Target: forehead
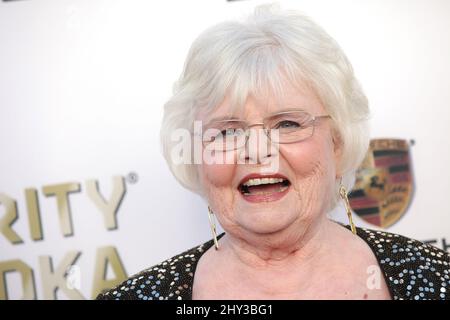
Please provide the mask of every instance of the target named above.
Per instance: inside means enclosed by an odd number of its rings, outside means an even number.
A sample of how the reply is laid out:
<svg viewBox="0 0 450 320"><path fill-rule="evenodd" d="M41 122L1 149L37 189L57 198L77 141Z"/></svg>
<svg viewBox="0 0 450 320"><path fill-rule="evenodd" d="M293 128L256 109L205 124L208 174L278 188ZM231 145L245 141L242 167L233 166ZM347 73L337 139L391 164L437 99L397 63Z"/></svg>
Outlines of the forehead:
<svg viewBox="0 0 450 320"><path fill-rule="evenodd" d="M205 121L216 119L236 118L243 119L261 119L271 114L291 109L300 109L308 112L313 115L317 115L324 114L325 109L319 98L311 87L304 84L294 86L289 81L283 81L281 90L278 94L274 94L272 90L268 90L262 93L257 94L253 93L249 93L246 98L244 103L240 105L233 105L231 95L227 94L222 102L216 107L211 110L201 110L198 114L197 119Z"/></svg>

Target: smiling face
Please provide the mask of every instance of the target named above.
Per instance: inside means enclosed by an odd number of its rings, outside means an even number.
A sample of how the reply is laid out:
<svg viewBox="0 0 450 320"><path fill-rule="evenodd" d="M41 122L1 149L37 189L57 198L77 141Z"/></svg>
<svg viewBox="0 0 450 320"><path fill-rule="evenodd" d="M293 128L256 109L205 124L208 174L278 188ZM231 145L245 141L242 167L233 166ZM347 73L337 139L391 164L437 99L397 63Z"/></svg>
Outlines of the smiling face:
<svg viewBox="0 0 450 320"><path fill-rule="evenodd" d="M332 200L336 178L339 159L339 148L333 143L332 120L324 118L317 122L312 136L299 142L278 145L267 152L259 153L258 146L267 142L265 135L258 135L258 144L247 143L246 147L231 151L227 151L235 161L231 164L198 164L199 175L209 203L223 228L229 233L243 237L248 233L259 234L295 233L309 225L324 218ZM327 113L321 102L311 89L304 86L300 89L285 81L283 89L284 93L282 98L267 97L263 99L249 95L240 113L233 115L251 124L260 123L269 116L290 109L303 110L314 116L326 115ZM229 116L230 108L228 96L214 111L198 115L198 119L206 123L214 119ZM250 131L251 135L262 127L255 127ZM245 159L251 163L242 164L238 159ZM277 168L273 172L268 168ZM272 165L275 160L277 165Z"/></svg>

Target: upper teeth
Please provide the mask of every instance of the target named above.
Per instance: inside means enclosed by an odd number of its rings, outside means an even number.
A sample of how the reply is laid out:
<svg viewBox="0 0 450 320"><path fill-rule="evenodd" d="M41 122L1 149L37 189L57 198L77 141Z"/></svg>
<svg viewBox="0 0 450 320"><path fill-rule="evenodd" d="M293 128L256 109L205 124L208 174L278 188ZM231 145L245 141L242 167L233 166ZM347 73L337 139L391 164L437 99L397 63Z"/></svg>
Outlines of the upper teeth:
<svg viewBox="0 0 450 320"><path fill-rule="evenodd" d="M252 186L264 184L270 184L279 183L283 181L283 179L279 178L253 178L255 179L250 179L243 183L244 186Z"/></svg>

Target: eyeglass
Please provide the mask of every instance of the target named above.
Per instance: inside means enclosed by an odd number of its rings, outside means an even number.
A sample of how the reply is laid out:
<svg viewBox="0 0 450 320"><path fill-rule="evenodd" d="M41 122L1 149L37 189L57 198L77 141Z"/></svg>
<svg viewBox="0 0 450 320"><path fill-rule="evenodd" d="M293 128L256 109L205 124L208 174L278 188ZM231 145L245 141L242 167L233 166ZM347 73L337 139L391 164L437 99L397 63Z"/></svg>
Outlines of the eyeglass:
<svg viewBox="0 0 450 320"><path fill-rule="evenodd" d="M234 119L216 120L209 123L203 128L203 135L202 142L204 147L210 149L218 151L229 151L241 148L246 144L250 135L250 128L257 126L262 126L265 134L273 143L282 144L296 143L308 139L313 135L315 127L320 119L331 118L330 115L313 116L302 110L290 110L277 113L264 118L262 123L256 123L250 124L244 120Z"/></svg>

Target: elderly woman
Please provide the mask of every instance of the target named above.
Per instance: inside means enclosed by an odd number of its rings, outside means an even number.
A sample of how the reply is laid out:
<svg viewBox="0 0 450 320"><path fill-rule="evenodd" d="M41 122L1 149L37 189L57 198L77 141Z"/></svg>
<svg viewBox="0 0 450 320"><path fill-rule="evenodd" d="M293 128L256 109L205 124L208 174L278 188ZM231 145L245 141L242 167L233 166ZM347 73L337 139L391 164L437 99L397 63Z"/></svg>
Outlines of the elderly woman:
<svg viewBox="0 0 450 320"><path fill-rule="evenodd" d="M213 239L136 274L119 286L99 295L97 299L352 299L447 299L450 285L449 255L442 250L399 235L354 227L346 195L355 181L355 172L367 152L369 138L367 125L368 103L346 57L334 40L307 17L294 12L286 12L263 6L243 22L225 22L206 30L192 45L183 71L170 100L166 103L161 135L164 153L172 173L183 186L199 194L206 200ZM343 201L349 215L349 225L345 226L329 219L327 215L339 202ZM188 130L194 142L188 141L181 160L176 158L179 140L173 140L173 133L181 129ZM226 232L216 235L215 217Z"/></svg>

